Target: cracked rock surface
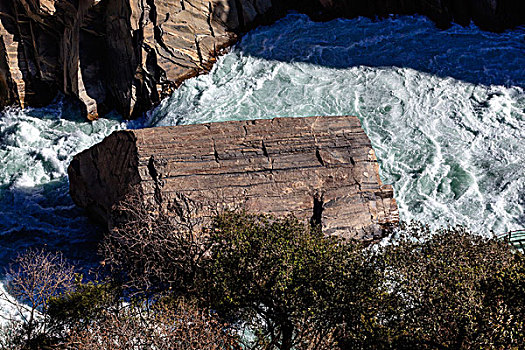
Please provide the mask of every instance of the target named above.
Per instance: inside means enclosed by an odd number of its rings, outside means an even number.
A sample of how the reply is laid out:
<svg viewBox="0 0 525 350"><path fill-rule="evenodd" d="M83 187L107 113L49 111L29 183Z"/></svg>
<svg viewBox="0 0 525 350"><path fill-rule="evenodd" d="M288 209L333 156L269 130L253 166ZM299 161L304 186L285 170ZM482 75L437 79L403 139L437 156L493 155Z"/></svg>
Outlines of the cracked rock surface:
<svg viewBox="0 0 525 350"><path fill-rule="evenodd" d="M59 91L78 100L88 118L93 119L115 109L126 118L136 117L150 108L187 78L209 70L218 54L236 40L238 33L272 8L271 0L13 0L0 1L0 107L12 104L26 105L46 105Z"/></svg>
<svg viewBox="0 0 525 350"><path fill-rule="evenodd" d="M378 172L378 164L369 140L356 117L339 117L279 118L269 120L239 121L135 130L117 131L98 144L76 156L69 167L70 191L75 202L103 222L111 223L114 205L137 189L141 199L168 213L181 206L180 201L190 201L200 206L199 215L207 220L218 209L244 209L250 212L283 215L292 213L298 217L322 225L325 234L370 240L375 240L382 236L385 227L398 222L398 213L391 186L382 184Z"/></svg>

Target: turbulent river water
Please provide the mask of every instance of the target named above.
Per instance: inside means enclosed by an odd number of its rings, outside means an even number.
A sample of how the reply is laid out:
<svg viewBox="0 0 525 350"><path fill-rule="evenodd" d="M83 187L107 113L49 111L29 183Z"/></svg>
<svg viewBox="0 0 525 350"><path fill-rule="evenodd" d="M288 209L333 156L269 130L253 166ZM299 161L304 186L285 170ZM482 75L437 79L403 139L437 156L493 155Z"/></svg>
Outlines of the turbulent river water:
<svg viewBox="0 0 525 350"><path fill-rule="evenodd" d="M210 74L188 80L156 109L141 120L125 123L116 116L91 123L83 121L74 107L59 100L48 108L22 110L9 108L0 114L0 266L24 247L46 245L84 263L93 262L97 228L91 225L81 210L75 207L68 195L66 168L73 155L94 144L116 129L274 117L299 117L319 115L358 115L380 161L381 177L384 183L393 184L402 220L416 219L434 225L463 224L480 233L501 232L525 227L525 27L499 34L484 32L473 25L465 28L455 25L446 31L438 30L427 18L415 16L394 17L376 21L364 18L316 23L303 15L291 14L276 23L250 32L227 54L220 58Z"/></svg>

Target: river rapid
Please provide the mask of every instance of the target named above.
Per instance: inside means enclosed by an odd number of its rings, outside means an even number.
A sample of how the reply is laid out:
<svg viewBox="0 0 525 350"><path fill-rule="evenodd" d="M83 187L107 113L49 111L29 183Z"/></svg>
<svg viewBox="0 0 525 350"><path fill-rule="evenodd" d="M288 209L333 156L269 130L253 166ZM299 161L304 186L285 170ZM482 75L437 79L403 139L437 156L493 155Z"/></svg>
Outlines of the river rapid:
<svg viewBox="0 0 525 350"><path fill-rule="evenodd" d="M291 14L276 23L250 32L227 54L219 58L210 74L189 79L156 109L140 120L125 123L116 115L90 123L81 118L78 109L60 99L46 108L19 110L10 107L0 114L0 265L4 266L16 252L30 246L46 246L50 249L63 251L68 257L85 265L94 264L98 228L89 223L83 212L69 199L66 169L73 155L93 145L116 129L262 118L340 115L358 115L380 161L380 174L383 182L393 185L402 220L418 220L435 226L460 224L482 234L500 233L525 227L525 27L497 34L482 31L473 25L464 28L456 25L447 30L439 30L426 17L406 16L375 20L365 18L341 19L323 23L313 22L305 15Z"/></svg>

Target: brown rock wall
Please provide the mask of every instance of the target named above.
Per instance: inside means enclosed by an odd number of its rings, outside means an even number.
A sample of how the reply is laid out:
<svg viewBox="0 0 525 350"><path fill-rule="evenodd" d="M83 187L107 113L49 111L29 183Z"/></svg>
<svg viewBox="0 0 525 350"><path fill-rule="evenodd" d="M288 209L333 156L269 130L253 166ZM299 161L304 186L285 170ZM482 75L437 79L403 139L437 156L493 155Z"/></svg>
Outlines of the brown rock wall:
<svg viewBox="0 0 525 350"><path fill-rule="evenodd" d="M76 156L69 169L71 194L75 202L102 220L111 222L112 207L134 189L138 189L143 200L156 204L160 210L168 212L177 206L182 197L204 205L200 212L203 217L211 216L216 208L243 208L251 212L281 215L292 213L301 218L321 223L325 233L355 238L376 239L381 236L383 227L397 222L398 216L392 188L381 183L378 172L378 164L369 140L361 127L357 117L313 117L309 118L278 118L271 120L241 121L185 126L167 127L115 132L100 144Z"/></svg>

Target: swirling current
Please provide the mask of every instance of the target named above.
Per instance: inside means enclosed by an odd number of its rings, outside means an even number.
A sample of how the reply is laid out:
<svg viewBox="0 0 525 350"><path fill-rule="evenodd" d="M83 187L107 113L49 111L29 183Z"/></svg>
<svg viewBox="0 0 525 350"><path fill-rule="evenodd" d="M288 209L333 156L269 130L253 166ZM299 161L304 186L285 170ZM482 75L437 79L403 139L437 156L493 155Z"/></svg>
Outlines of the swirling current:
<svg viewBox="0 0 525 350"><path fill-rule="evenodd" d="M4 265L13 254L28 246L47 246L85 264L93 263L98 229L89 222L80 209L75 207L68 195L66 169L73 155L98 142L115 129L261 118L342 115L358 115L380 161L380 174L384 183L392 184L403 221L415 219L434 225L462 224L477 232L487 234L525 228L525 27L501 33L484 32L473 25L466 27L455 25L446 30L438 30L430 20L419 16L405 16L376 20L366 18L342 19L322 23L314 22L304 15L291 14L272 25L259 28L246 34L238 44L218 60L210 74L189 79L156 109L140 120L125 123L116 116L91 123L81 120L78 109L58 99L53 105L38 109L7 109L0 114L0 265Z"/></svg>

